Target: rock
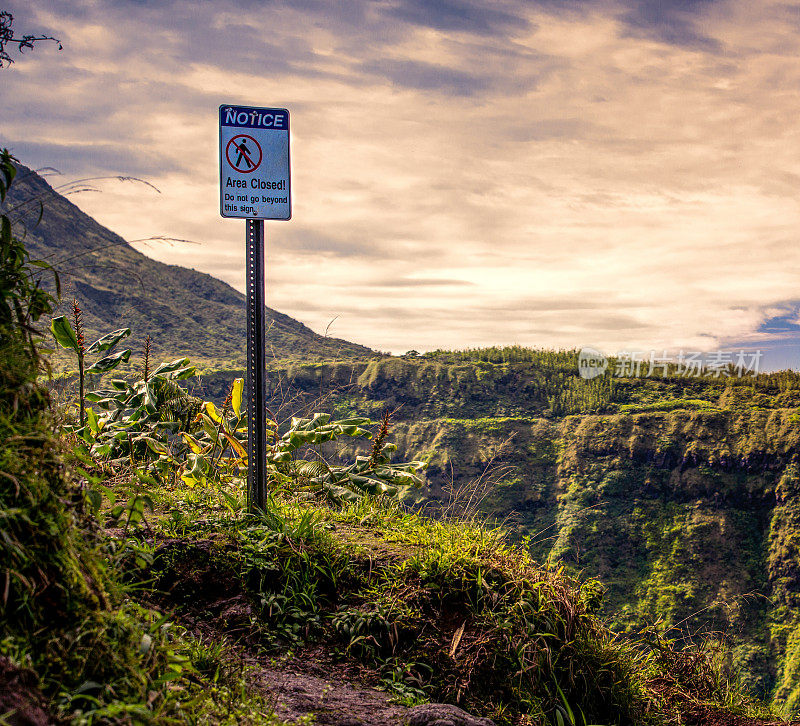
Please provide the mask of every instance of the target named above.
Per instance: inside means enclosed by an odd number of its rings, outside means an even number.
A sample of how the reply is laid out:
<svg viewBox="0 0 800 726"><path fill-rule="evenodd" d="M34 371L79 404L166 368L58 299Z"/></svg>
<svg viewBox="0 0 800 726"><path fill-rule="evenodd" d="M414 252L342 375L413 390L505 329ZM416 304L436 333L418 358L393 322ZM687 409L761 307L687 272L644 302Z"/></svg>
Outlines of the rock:
<svg viewBox="0 0 800 726"><path fill-rule="evenodd" d="M424 704L413 707L408 711L408 726L495 726L494 722L487 718L476 717L455 706L447 704L437 704Z"/></svg>

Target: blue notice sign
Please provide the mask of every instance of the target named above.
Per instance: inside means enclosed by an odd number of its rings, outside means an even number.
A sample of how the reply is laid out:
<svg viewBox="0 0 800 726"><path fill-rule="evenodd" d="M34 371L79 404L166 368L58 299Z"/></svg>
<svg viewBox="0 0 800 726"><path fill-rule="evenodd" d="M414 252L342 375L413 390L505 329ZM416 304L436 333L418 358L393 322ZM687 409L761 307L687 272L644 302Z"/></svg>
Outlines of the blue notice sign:
<svg viewBox="0 0 800 726"><path fill-rule="evenodd" d="M289 112L285 109L223 105L219 107L220 159L220 213L224 217L282 220L290 220L291 212Z"/></svg>

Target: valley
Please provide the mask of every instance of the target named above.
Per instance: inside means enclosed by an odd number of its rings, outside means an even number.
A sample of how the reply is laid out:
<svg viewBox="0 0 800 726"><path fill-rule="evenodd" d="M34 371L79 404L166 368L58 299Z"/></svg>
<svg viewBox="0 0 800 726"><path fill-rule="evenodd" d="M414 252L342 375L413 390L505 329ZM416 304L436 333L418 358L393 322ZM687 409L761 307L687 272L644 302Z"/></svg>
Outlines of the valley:
<svg viewBox="0 0 800 726"><path fill-rule="evenodd" d="M657 377L619 377L614 360L602 376L581 378L577 352L505 347L391 356L316 334L288 316L270 310L267 413L274 424L274 491L264 525L248 525L240 466L246 429L238 412L224 446L218 443L234 398L240 412L245 313L241 294L209 276L151 261L79 211L23 166L12 202L17 210L41 199L45 210L40 224L26 219L29 252L53 263L84 311L88 340L124 323L134 330L124 343L133 353L111 376L89 376L89 388L114 386L94 395L80 468L85 488L100 485L93 501L100 519L128 512L125 527L107 531L132 538L137 565L125 564L123 577L161 582L146 599L147 605L175 611L182 622L216 637L233 623L251 643L263 639L281 652L287 642L307 647L344 637L342 608L368 631L347 630L345 654L384 673L377 681L409 705L436 696L481 710L481 696L467 687L484 642L481 627L503 628L493 601L513 609L503 594L510 585L523 601L547 583L551 598L538 604L567 629L541 652L556 653L569 699L603 716L652 708L664 671L651 638L669 643L669 659L707 652L723 690L693 691L696 686L673 682L662 706L665 723L707 723L695 714L728 700L744 713L767 713L740 694L739 687L788 717L800 712L800 373L688 376L668 367ZM188 449L156 416L136 441L104 434L115 400L135 401L143 369L166 378L150 395L176 395L193 413L181 420ZM501 649L499 665L484 674L505 694L487 710L502 723L518 723L523 709L547 714L555 695L543 681L505 682L516 658L537 670L542 662ZM52 360L55 376L46 383L74 432L75 360L63 349ZM574 679L579 658L603 659L606 647L623 689ZM402 471L421 473L420 485L386 510L364 492L395 492L389 482ZM450 640L451 660L431 660L402 629L415 634L432 628ZM646 649L650 680L637 682L626 642ZM220 601L219 567L236 595ZM221 450L210 461L202 458L201 436ZM461 603L453 611L447 597L429 608L443 586ZM422 589L405 592L396 578L404 572ZM463 636L470 642L463 662L452 658ZM577 654L568 636L575 627L584 639ZM374 442L390 441L391 467ZM149 367L178 355L192 359L160 368ZM135 415L122 428L140 426L152 413ZM410 598L399 610L393 594L398 586ZM385 642L372 627L398 629ZM448 675L443 682L424 675L439 668ZM356 646L364 637L375 638L377 649ZM147 363L142 363L146 336L153 340ZM454 626L462 611L477 619ZM296 581L291 568L300 566L305 584ZM431 560L416 554L428 546ZM369 479L379 469L386 481Z"/></svg>

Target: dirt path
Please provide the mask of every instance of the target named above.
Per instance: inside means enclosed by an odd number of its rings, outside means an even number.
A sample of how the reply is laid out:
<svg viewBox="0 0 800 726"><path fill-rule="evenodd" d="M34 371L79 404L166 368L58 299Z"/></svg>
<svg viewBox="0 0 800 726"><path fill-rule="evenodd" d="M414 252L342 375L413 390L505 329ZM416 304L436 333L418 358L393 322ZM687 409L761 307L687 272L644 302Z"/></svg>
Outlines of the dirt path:
<svg viewBox="0 0 800 726"><path fill-rule="evenodd" d="M7 659L0 656L0 723L16 726L49 726L55 723L47 711L47 704L38 687L38 678L32 671L18 668Z"/></svg>
<svg viewBox="0 0 800 726"><path fill-rule="evenodd" d="M800 722L796 721L766 720L739 716L714 709L703 707L698 707L688 712L685 716L685 722L686 726L797 726Z"/></svg>
<svg viewBox="0 0 800 726"><path fill-rule="evenodd" d="M265 664L262 659L248 659L253 667L252 685L266 695L271 702L278 716L289 721L295 721L310 713L315 716L315 723L327 726L398 726L408 721L408 708L390 703L389 695L356 681L342 668L338 668L333 664L322 664L316 660L298 657L276 666Z"/></svg>
<svg viewBox="0 0 800 726"><path fill-rule="evenodd" d="M239 660L248 671L248 680L252 688L261 694L280 718L290 722L297 721L309 715L314 715L314 723L324 726L400 726L409 722L409 708L392 703L389 694L376 688L368 673L354 664L336 662L323 647L306 648L294 654L272 656L258 652L258 648L249 646L245 638L234 642L216 620L189 615L175 619L195 634L214 641L228 643L230 657Z"/></svg>
<svg viewBox="0 0 800 726"><path fill-rule="evenodd" d="M415 707L406 707L392 702L390 694L378 689L375 674L355 663L336 661L322 645L306 648L294 654L273 656L260 653L243 639L233 643L216 620L184 615L175 619L197 635L219 642L226 642L229 647L229 657L238 660L248 672L247 679L251 687L260 693L278 716L289 722L296 722L313 715L313 723L322 726L496 726L491 720L474 716L454 706L443 704L427 704Z"/></svg>

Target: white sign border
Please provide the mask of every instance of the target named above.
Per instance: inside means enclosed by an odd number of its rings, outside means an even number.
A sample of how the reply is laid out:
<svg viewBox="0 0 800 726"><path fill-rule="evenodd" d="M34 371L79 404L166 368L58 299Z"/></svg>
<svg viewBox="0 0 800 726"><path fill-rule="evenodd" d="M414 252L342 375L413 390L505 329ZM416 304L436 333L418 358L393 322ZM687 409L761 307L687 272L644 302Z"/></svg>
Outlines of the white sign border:
<svg viewBox="0 0 800 726"><path fill-rule="evenodd" d="M267 221L287 221L291 220L293 213L291 182L292 173L291 160L291 115L288 108L251 106L231 103L223 103L218 108L218 130L219 162L220 216L226 219L257 219ZM255 216L251 217L226 214L224 210L223 159L225 151L222 147L222 133L223 125L221 121L223 108L237 108L270 112L279 111L285 113L287 118L287 150L286 155L287 173L287 192L289 215L285 217L275 217ZM249 127L233 127L245 129Z"/></svg>

